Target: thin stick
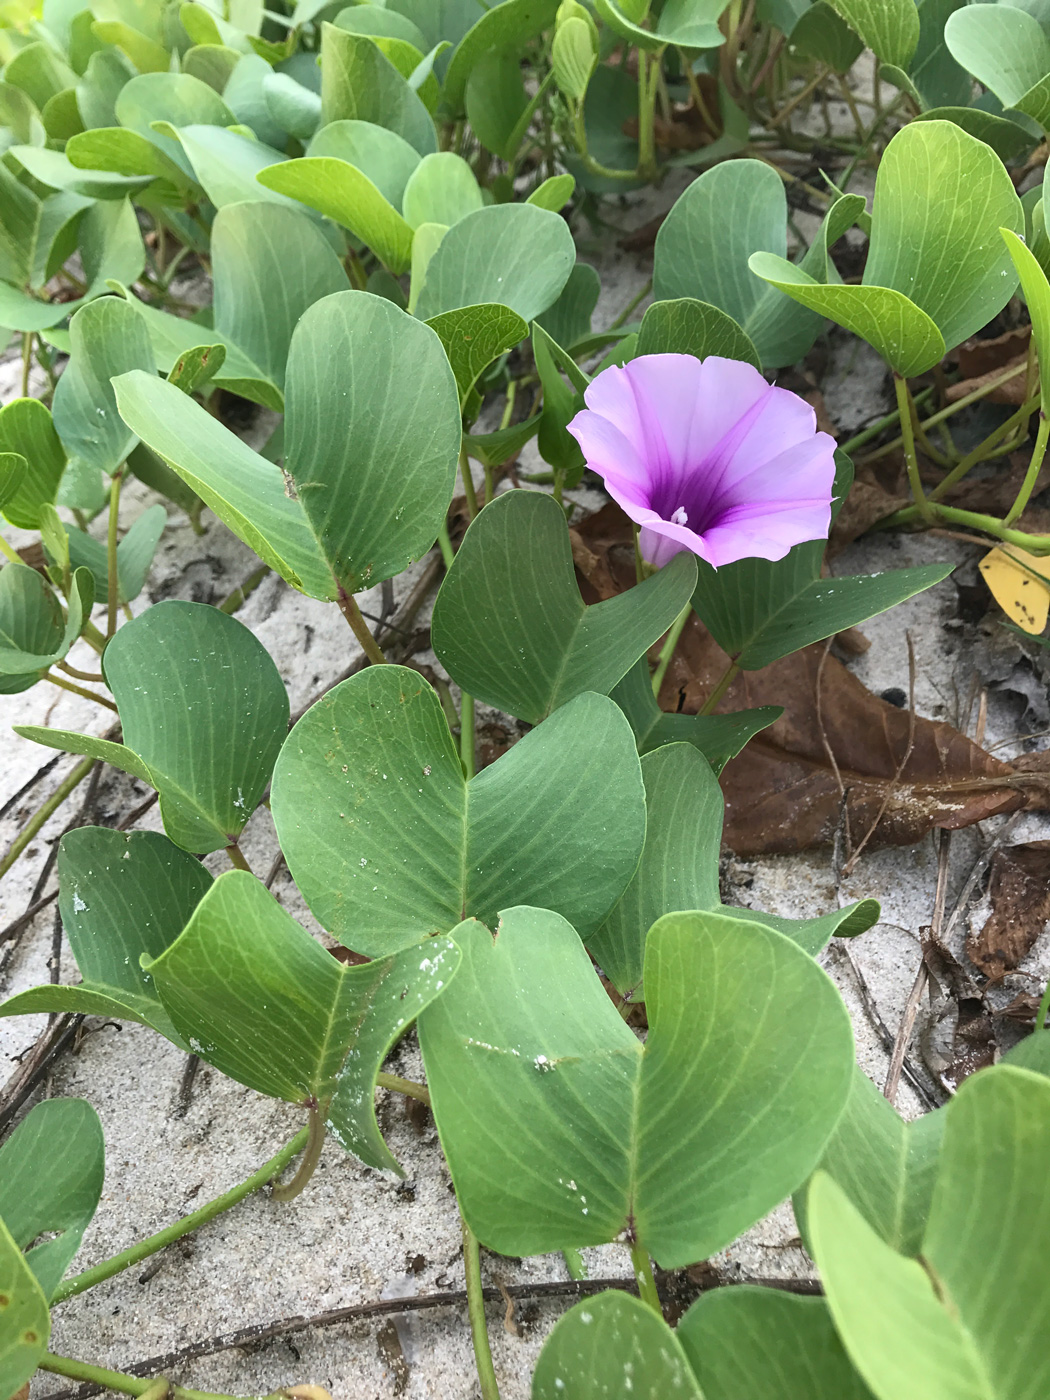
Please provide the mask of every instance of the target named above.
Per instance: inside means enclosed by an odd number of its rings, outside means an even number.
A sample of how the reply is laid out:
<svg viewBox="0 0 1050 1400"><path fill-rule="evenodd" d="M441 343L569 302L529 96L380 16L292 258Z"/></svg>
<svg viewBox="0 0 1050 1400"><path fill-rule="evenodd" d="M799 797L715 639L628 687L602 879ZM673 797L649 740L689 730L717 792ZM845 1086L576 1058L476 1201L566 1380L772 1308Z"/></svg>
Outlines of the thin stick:
<svg viewBox="0 0 1050 1400"><path fill-rule="evenodd" d="M7 872L24 849L33 839L51 816L81 782L88 777L96 761L92 758L86 758L77 764L67 777L27 823L20 833L15 837L4 856L0 861L0 878Z"/></svg>
<svg viewBox="0 0 1050 1400"><path fill-rule="evenodd" d="M275 1178L305 1146L309 1135L309 1127L303 1127L289 1142L245 1180L185 1217L107 1260L64 1281L50 1299L52 1307L99 1284L156 1253L189 1234L228 1210Z"/></svg>
<svg viewBox="0 0 1050 1400"><path fill-rule="evenodd" d="M482 1400L500 1400L488 1336L484 1308L484 1295L481 1278L479 1242L465 1219L461 1215L467 1303L476 1365Z"/></svg>
<svg viewBox="0 0 1050 1400"><path fill-rule="evenodd" d="M854 869L860 856L877 829L887 809L913 751L916 725L915 698L916 667L914 647L910 632L906 632L909 668L909 724L907 744L903 755L896 768L892 781L888 786L882 802L873 822L844 866L842 872L843 876L848 878Z"/></svg>
<svg viewBox="0 0 1050 1400"><path fill-rule="evenodd" d="M386 659L363 617L354 595L347 593L339 586L338 605L371 664L385 664Z"/></svg>

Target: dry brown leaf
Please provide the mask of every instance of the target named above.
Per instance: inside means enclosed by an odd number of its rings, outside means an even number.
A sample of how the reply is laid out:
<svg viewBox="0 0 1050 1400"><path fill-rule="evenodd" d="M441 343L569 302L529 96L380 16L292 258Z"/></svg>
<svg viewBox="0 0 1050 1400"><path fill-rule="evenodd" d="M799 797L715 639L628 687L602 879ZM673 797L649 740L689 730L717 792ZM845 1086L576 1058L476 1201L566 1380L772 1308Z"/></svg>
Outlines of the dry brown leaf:
<svg viewBox="0 0 1050 1400"><path fill-rule="evenodd" d="M725 844L739 855L797 851L833 841L844 807L850 840L855 846L879 819L868 847L913 844L935 827L954 829L1028 806L1042 810L1050 805L1050 755L1031 755L1012 765L994 758L945 722L915 718L912 751L895 782L912 731L909 714L874 695L820 643L755 672L740 673L717 708L722 713L765 705L783 706L782 718L751 740L741 755L727 765L720 779L726 802ZM635 582L630 523L616 505L610 504L575 527L577 562L588 567L580 587L588 603L609 595L607 588L625 589ZM694 614L684 629L659 697L663 710L696 714L729 661Z"/></svg>
<svg viewBox="0 0 1050 1400"><path fill-rule="evenodd" d="M958 346L955 354L961 378L965 380L1001 372L1013 363L1026 357L1031 336L1031 325L1027 324L1015 327L995 337L990 338L972 337Z"/></svg>
<svg viewBox="0 0 1050 1400"><path fill-rule="evenodd" d="M989 890L993 910L980 931L971 935L966 944L966 953L977 968L994 981L999 981L1007 972L1015 970L1033 948L1050 916L1050 840L1001 849L995 853L991 867Z"/></svg>

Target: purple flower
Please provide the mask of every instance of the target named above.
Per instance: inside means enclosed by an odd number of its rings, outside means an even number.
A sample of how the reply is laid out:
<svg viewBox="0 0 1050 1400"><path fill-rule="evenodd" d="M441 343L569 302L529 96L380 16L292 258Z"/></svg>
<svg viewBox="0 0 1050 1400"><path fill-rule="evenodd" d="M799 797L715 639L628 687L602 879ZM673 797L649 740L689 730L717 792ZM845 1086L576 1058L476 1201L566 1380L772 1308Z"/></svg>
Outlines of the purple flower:
<svg viewBox="0 0 1050 1400"><path fill-rule="evenodd" d="M828 434L816 431L815 411L795 393L769 385L756 368L743 362L712 356L702 361L690 355L669 353L638 357L624 366L607 368L586 388L584 409L568 425L591 469L604 478L607 491L641 528L639 543L644 560L661 567L680 551L690 550L715 568L749 556L779 561L797 543L826 537L830 528L835 442Z"/></svg>

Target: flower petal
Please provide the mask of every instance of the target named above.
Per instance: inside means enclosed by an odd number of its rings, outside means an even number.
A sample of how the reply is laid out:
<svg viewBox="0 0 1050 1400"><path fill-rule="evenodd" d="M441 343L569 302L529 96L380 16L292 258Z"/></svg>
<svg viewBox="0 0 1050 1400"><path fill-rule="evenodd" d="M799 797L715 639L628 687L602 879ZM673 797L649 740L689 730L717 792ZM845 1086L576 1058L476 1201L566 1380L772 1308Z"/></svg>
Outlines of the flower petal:
<svg viewBox="0 0 1050 1400"><path fill-rule="evenodd" d="M706 540L686 527L658 519L652 523L641 527L639 534L639 550L644 560L657 567L663 567L677 554L688 551L713 564Z"/></svg>
<svg viewBox="0 0 1050 1400"><path fill-rule="evenodd" d="M581 448L589 468L604 477L615 474L634 482L649 495L650 475L647 464L630 438L612 420L598 413L584 409L576 414L567 426L570 434L575 437Z"/></svg>

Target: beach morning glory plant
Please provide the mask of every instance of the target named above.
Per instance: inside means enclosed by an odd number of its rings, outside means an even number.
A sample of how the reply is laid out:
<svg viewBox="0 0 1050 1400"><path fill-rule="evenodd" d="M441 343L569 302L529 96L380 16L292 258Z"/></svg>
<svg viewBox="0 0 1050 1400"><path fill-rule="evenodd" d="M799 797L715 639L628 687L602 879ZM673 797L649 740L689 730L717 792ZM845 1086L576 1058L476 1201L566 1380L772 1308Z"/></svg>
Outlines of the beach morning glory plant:
<svg viewBox="0 0 1050 1400"><path fill-rule="evenodd" d="M747 363L711 355L702 361L689 354L647 355L600 372L584 393L586 406L568 425L592 470L603 478L607 491L640 528L639 545L644 560L659 567L686 549L716 568L750 556L779 561L798 543L826 537L830 528L835 443L830 435L817 431L814 409L796 394L768 384L759 371Z"/></svg>

